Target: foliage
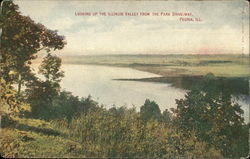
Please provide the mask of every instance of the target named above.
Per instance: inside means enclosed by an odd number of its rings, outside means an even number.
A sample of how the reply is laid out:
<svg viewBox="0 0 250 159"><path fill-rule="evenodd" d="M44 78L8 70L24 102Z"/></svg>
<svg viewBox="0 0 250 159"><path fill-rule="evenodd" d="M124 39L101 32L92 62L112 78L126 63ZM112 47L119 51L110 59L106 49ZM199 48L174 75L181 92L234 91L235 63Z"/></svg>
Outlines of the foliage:
<svg viewBox="0 0 250 159"><path fill-rule="evenodd" d="M170 124L172 123L173 117L172 113L167 109L165 110L164 110L161 116L161 120L163 123Z"/></svg>
<svg viewBox="0 0 250 159"><path fill-rule="evenodd" d="M155 103L155 101L151 101L148 99L146 99L144 104L145 105L141 106L140 111L140 115L143 121L148 121L152 119L159 120L160 120L161 114L160 108L159 108L158 104Z"/></svg>
<svg viewBox="0 0 250 159"><path fill-rule="evenodd" d="M45 49L49 51L52 49L56 50L57 49L62 49L65 44L64 37L57 34L57 31L49 30L43 25L35 22L30 18L26 16L21 15L21 14L18 10L18 6L13 3L12 1L4 2L4 6L2 11L1 22L0 24L2 29L2 39L1 43L2 61L4 71L3 78L9 82L12 82L14 79L10 77L8 73L11 71L16 72L19 74L24 74L29 72L30 68L31 60L36 58L36 53L41 50Z"/></svg>
<svg viewBox="0 0 250 159"><path fill-rule="evenodd" d="M146 122L142 120L140 113L135 111L135 109L128 109L125 107L106 109L101 107L89 97L83 99L79 99L68 92L62 92L54 99L52 108L56 108L47 116L50 117L54 116L54 120L49 123L42 120L28 119L22 118L14 119L15 123L10 125L6 124L4 137L0 137L3 144L1 145L5 150L0 152L5 156L32 157L50 157L71 156L79 157L83 156L90 157L123 157L164 158L182 157L205 158L222 158L219 152L212 147L208 148L207 144L198 140L195 131L188 135L184 132L179 131L165 122L152 118ZM56 149L51 148L51 144L56 145ZM12 125L12 131L6 129ZM172 115L167 110L167 115ZM34 148L40 150L35 152Z"/></svg>
<svg viewBox="0 0 250 159"><path fill-rule="evenodd" d="M49 82L51 81L46 81L44 82L40 80L36 80L38 81L34 81L28 85L27 89L25 91L26 100L31 106L31 112L33 116L38 116L40 112L45 110L45 111L49 109L49 106L52 101L53 98L58 95L58 89L59 85L54 83Z"/></svg>
<svg viewBox="0 0 250 159"><path fill-rule="evenodd" d="M15 111L17 108L18 102L15 97L16 97L16 92L11 85L6 82L1 76L0 79L0 101L1 109L2 113L11 112L15 112Z"/></svg>
<svg viewBox="0 0 250 159"><path fill-rule="evenodd" d="M26 99L31 105L31 111L30 116L47 120L58 119L63 118L67 118L67 120L71 120L72 117L87 113L90 109L98 109L98 105L97 102L93 101L89 95L87 98L80 98L76 96L73 96L71 92L63 91L59 92L55 91L53 87L50 87L50 85L46 85L47 82L43 82L35 83L35 84L31 86L26 90L28 99ZM54 94L51 93L54 91Z"/></svg>
<svg viewBox="0 0 250 159"><path fill-rule="evenodd" d="M198 141L194 136L184 137L184 135L167 126L163 123L161 123L156 120L150 120L146 123L142 121L139 114L134 109L118 108L113 108L109 110L101 109L93 109L86 114L78 117L74 117L70 122L66 120L55 121L53 125L57 125L58 130L69 133L68 137L82 144L82 150L87 157L141 157L145 158L160 157L188 157L205 158L205 156L214 157L221 157L219 153L215 150L210 149L206 149L206 144ZM197 150L198 146L200 150Z"/></svg>
<svg viewBox="0 0 250 159"><path fill-rule="evenodd" d="M3 105L8 105L12 109L20 104L14 104L22 100L21 94L21 86L26 83L29 83L29 81L34 81L36 78L34 74L31 71L30 65L32 60L36 58L36 53L39 51L44 49L48 51L53 50L59 50L63 48L66 43L63 36L58 35L56 31L51 30L47 29L43 24L35 23L31 18L22 15L18 10L18 6L11 1L6 1L4 5L0 19L0 27L2 28L1 41L1 58L0 63L1 85L1 89L4 93L1 96L1 102L3 99ZM18 84L18 88L16 93L11 86L16 83Z"/></svg>
<svg viewBox="0 0 250 159"><path fill-rule="evenodd" d="M175 124L180 128L187 132L194 131L197 133L199 140L206 142L211 146L212 145L223 153L226 157L241 157L247 155L247 149L248 145L246 140L248 137L247 133L244 133L244 120L242 116L243 112L239 104L232 102L232 96L225 91L220 83L215 82L211 79L215 78L212 74L208 74L205 78L203 82L195 88L186 94L185 99L176 100L177 105L176 116ZM241 150L238 148L235 147L241 147Z"/></svg>
<svg viewBox="0 0 250 159"><path fill-rule="evenodd" d="M60 94L54 98L50 107L50 111L48 112L47 113L48 115L47 119L55 119L66 118L69 120L70 120L74 117L78 116L82 114L86 114L90 109L98 109L98 105L97 102L93 101L91 98L91 96L86 97L88 98L83 98L79 99L77 96L73 96L70 92L62 91L64 92L60 92Z"/></svg>
<svg viewBox="0 0 250 159"><path fill-rule="evenodd" d="M59 83L64 75L63 71L60 70L61 64L61 59L56 56L52 56L51 54L48 54L44 59L41 64L39 68L39 72L37 72L41 74L45 77L45 81L40 80L42 79L35 78L27 83L27 89L25 90L27 99L25 100L30 103L31 103L32 109L32 114L35 116L39 116L37 115L47 111L51 111L53 109L49 107L51 107L53 99L57 97L59 95L60 89L60 85Z"/></svg>
<svg viewBox="0 0 250 159"><path fill-rule="evenodd" d="M39 68L39 72L37 72L41 74L47 79L45 80L53 82L57 83L60 82L62 77L64 77L64 72L60 70L61 64L61 60L60 58L56 56L52 56L51 54L47 54L47 56L43 59L42 63Z"/></svg>

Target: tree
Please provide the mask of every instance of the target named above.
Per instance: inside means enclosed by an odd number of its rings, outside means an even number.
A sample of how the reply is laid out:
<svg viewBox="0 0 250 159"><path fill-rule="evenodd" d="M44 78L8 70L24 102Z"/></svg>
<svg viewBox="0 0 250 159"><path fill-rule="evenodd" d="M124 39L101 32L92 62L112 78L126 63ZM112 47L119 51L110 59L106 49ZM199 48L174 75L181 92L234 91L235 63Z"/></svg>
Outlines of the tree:
<svg viewBox="0 0 250 159"><path fill-rule="evenodd" d="M60 70L61 64L61 59L59 57L55 56L53 56L49 53L43 60L42 63L39 68L39 72L37 73L43 74L46 79L46 81L48 81L56 83L60 82L63 76L64 76L64 72Z"/></svg>
<svg viewBox="0 0 250 159"><path fill-rule="evenodd" d="M55 80L51 79L55 82L52 84L48 82L46 83L37 78L31 70L31 66L32 60L36 58L39 51L44 50L48 52L55 50L59 50L63 48L66 43L64 36L58 35L57 31L52 30L48 29L43 25L39 23L36 23L29 17L21 15L18 9L18 6L11 1L5 2L4 3L2 14L0 18L0 26L2 30L1 41L1 46L0 50L1 56L0 62L1 88L1 92L7 92L2 94L1 95L1 102L6 103L3 105L7 105L11 108L19 106L18 102L23 100L20 95L21 90L21 86L25 84L29 91L25 93L30 95L28 99L34 99L33 103L38 104L34 101L40 94L40 100L41 98L45 99L44 102L51 99L55 93L54 88L59 88L58 80L60 80L62 73L60 72L58 76ZM14 84L18 84L17 93L12 86ZM56 62L57 63L55 67L60 66L60 60L57 59ZM53 89L51 89L51 85L53 85ZM46 100L45 97L50 97Z"/></svg>
<svg viewBox="0 0 250 159"><path fill-rule="evenodd" d="M60 70L61 66L61 59L54 55L53 57L49 52L46 57L43 60L39 68L39 69L38 73L42 74L45 78L46 80L42 82L44 88L41 88L48 91L44 93L44 97L45 96L47 101L51 104L52 100L55 96L57 96L60 91L60 85L59 83L64 76L64 72Z"/></svg>
<svg viewBox="0 0 250 159"><path fill-rule="evenodd" d="M246 148L248 144L246 139L247 135L243 130L244 124L244 120L242 116L243 112L240 105L232 101L232 96L228 92L224 91L223 84L219 83L213 75L209 74L204 78L203 82L189 92L185 95L185 99L176 100L177 105L176 116L176 125L181 129L187 132L195 131L199 139L208 143L215 146L218 149L227 157L234 157L237 155L236 157L241 157L247 153ZM239 149L235 149L235 143L243 149L239 154ZM241 142L246 144L239 144ZM242 138L243 133L244 137Z"/></svg>
<svg viewBox="0 0 250 159"><path fill-rule="evenodd" d="M2 33L1 50L2 58L0 62L1 66L1 70L3 79L7 82L11 84L18 83L18 89L17 93L19 96L21 89L21 85L23 84L32 76L30 68L31 60L35 59L37 52L44 49L48 51L53 50L59 50L63 48L66 43L63 36L58 35L57 31L49 30L43 25L39 23L35 23L30 17L24 16L18 11L18 6L11 1L9 1L4 3L4 5L0 21L0 26L2 29Z"/></svg>
<svg viewBox="0 0 250 159"><path fill-rule="evenodd" d="M144 104L145 105L141 106L140 111L140 115L142 119L142 120L147 121L151 120L149 119L160 120L161 116L161 112L159 108L158 104L155 103L155 101L151 101L148 99L146 99Z"/></svg>
<svg viewBox="0 0 250 159"><path fill-rule="evenodd" d="M27 102L31 103L32 111L32 115L35 116L40 116L38 115L42 112L48 116L48 112L51 112L53 108L52 107L52 103L53 99L59 95L60 91L60 85L59 83L64 75L64 72L60 70L61 64L61 59L56 56L52 56L49 52L46 57L43 60L40 66L39 65L39 69L38 73L42 74L45 78L45 81L41 80L42 79L35 78L27 83L27 89L25 90L27 98Z"/></svg>
<svg viewBox="0 0 250 159"><path fill-rule="evenodd" d="M163 110L161 121L167 124L170 124L172 120L172 115L170 111L169 112L167 108L164 112Z"/></svg>

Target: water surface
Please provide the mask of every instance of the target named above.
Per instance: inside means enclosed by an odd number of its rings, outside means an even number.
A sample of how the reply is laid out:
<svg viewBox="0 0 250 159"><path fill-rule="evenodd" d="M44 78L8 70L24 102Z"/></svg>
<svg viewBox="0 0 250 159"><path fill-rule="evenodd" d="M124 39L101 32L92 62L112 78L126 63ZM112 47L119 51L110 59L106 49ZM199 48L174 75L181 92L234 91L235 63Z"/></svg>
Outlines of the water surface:
<svg viewBox="0 0 250 159"><path fill-rule="evenodd" d="M184 98L184 96L187 91L183 89L175 87L168 83L147 82L137 81L132 81L112 80L115 79L130 79L156 77L161 77L158 75L129 68L108 66L90 65L85 65L63 64L62 69L65 73L65 77L61 80L61 88L71 92L75 95L81 97L86 97L90 94L95 101L96 101L100 104L103 104L106 108L125 106L129 108L135 107L137 111L144 103L146 99L154 100L159 106L162 112L166 109L172 108L176 108L175 99L179 99ZM250 121L249 120L249 98L245 98L245 96L237 99L237 103L239 103L244 111L244 117L246 122ZM35 68L37 69L37 65Z"/></svg>
<svg viewBox="0 0 250 159"><path fill-rule="evenodd" d="M150 82L126 81L113 80L113 79L130 78L139 78L156 77L160 76L155 74L136 70L130 68L114 67L105 66L87 65L77 65L65 64L62 68L65 72L65 76L62 81L61 85L65 90L73 92L73 94L81 97L85 97L91 95L93 99L104 105L108 108L112 107L114 105L118 107L121 106L126 106L130 108L134 106L138 109L144 103L145 99L155 100L159 105L161 110L165 110L167 108L175 107L175 99L183 98L186 91L181 89L176 88L171 86L171 84L156 83Z"/></svg>

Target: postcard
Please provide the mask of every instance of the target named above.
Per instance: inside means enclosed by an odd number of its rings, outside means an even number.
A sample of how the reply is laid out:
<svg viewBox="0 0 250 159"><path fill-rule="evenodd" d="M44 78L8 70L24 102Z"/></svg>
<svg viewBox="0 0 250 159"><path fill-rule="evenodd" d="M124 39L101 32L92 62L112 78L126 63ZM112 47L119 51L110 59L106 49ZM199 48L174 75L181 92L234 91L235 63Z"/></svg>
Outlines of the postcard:
<svg viewBox="0 0 250 159"><path fill-rule="evenodd" d="M143 0L138 1L126 0L42 0L3 0L1 4L0 61L0 153L2 157L11 158L137 158L243 158L249 156L249 41L249 4L246 0L201 1L191 0L187 1Z"/></svg>

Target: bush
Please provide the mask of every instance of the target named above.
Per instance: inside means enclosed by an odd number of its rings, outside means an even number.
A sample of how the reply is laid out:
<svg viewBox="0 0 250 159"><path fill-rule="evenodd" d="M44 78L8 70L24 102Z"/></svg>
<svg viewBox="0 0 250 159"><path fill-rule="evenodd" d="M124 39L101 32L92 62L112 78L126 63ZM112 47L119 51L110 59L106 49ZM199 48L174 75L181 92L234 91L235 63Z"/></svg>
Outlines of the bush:
<svg viewBox="0 0 250 159"><path fill-rule="evenodd" d="M133 109L119 108L113 108L109 110L103 109L99 109L92 109L87 113L77 117L74 117L70 122L66 119L58 121L54 121L54 125L57 125L57 128L62 130L63 132L67 132L69 137L73 140L80 142L82 145L82 150L87 157L140 157L144 158L161 157L189 157L204 158L207 156L214 158L221 155L219 152L213 149L207 149L206 144L198 141L195 135L186 136L182 133L170 127L163 123L153 119L147 121L146 123L141 119L140 114Z"/></svg>

